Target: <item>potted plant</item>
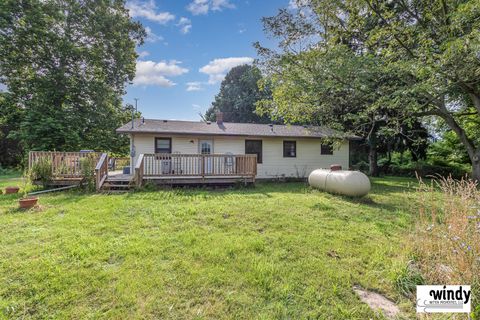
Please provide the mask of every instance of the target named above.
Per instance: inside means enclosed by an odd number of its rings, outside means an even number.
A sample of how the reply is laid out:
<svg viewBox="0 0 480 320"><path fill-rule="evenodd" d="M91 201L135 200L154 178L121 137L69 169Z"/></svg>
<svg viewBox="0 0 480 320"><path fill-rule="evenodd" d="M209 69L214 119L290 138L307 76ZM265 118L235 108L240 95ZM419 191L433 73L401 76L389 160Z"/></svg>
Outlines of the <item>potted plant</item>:
<svg viewBox="0 0 480 320"><path fill-rule="evenodd" d="M18 192L20 188L16 186L7 186L5 189L5 194L9 194L18 193Z"/></svg>
<svg viewBox="0 0 480 320"><path fill-rule="evenodd" d="M22 209L29 209L33 207L37 204L38 200L38 197L28 197L28 193L27 191L30 184L30 182L31 174L27 173L24 175L23 182L24 182L23 189L23 198L19 199L19 207Z"/></svg>

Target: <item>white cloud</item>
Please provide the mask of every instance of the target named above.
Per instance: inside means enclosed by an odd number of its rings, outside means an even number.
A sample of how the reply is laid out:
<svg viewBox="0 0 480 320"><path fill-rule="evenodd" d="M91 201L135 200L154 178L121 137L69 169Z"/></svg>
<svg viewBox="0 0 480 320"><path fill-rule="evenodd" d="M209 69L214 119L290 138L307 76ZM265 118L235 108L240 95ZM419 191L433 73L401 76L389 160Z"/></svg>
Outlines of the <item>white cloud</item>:
<svg viewBox="0 0 480 320"><path fill-rule="evenodd" d="M201 105L196 104L192 104L193 109L199 111L203 108L200 106Z"/></svg>
<svg viewBox="0 0 480 320"><path fill-rule="evenodd" d="M147 42L149 42L154 43L158 41L162 41L163 39L163 37L156 34L152 31L150 27L145 27L145 29L147 36L145 40Z"/></svg>
<svg viewBox="0 0 480 320"><path fill-rule="evenodd" d="M187 7L187 10L191 12L194 15L199 15L208 13L209 9L209 1L207 0L194 0L194 1L190 3Z"/></svg>
<svg viewBox="0 0 480 320"><path fill-rule="evenodd" d="M129 11L131 16L135 18L144 18L161 24L165 24L170 21L175 19L175 16L169 12L157 12L157 8L154 0L151 0L143 2L138 0L134 0L127 2L126 7Z"/></svg>
<svg viewBox="0 0 480 320"><path fill-rule="evenodd" d="M151 54L147 51L142 51L138 52L138 54L139 58L143 58L148 56Z"/></svg>
<svg viewBox="0 0 480 320"><path fill-rule="evenodd" d="M220 11L224 8L230 9L234 9L235 7L235 5L229 2L231 1L228 0L212 0L211 2L211 6L213 11Z"/></svg>
<svg viewBox="0 0 480 320"><path fill-rule="evenodd" d="M236 6L229 1L231 0L194 0L187 6L187 10L191 12L193 15L197 15L208 14L209 10L216 11L220 11L224 9L232 9Z"/></svg>
<svg viewBox="0 0 480 320"><path fill-rule="evenodd" d="M187 87L186 91L198 91L203 89L202 87L202 83L200 82L187 82Z"/></svg>
<svg viewBox="0 0 480 320"><path fill-rule="evenodd" d="M249 57L232 57L226 58L215 59L211 61L206 65L199 69L199 71L210 76L208 82L210 84L214 84L223 80L227 72L232 68L239 65L245 64L249 64L253 62L253 58Z"/></svg>
<svg viewBox="0 0 480 320"><path fill-rule="evenodd" d="M180 28L180 32L184 34L185 34L189 33L191 28L192 28L191 20L185 17L181 17L178 23L177 24Z"/></svg>
<svg viewBox="0 0 480 320"><path fill-rule="evenodd" d="M175 85L175 83L166 77L179 76L188 72L188 69L180 67L179 65L181 62L174 60L168 61L153 62L155 61L144 61L138 60L136 66L136 75L133 81L133 85L155 85L163 87L170 87Z"/></svg>

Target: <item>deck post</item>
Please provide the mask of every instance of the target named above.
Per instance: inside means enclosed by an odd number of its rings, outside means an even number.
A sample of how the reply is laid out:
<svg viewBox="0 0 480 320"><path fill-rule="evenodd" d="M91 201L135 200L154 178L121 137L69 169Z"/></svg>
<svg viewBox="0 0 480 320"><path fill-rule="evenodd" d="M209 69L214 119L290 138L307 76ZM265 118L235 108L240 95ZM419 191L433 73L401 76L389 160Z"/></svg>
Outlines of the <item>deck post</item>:
<svg viewBox="0 0 480 320"><path fill-rule="evenodd" d="M32 151L29 151L28 158L28 169L30 170L32 166Z"/></svg>
<svg viewBox="0 0 480 320"><path fill-rule="evenodd" d="M143 183L144 169L144 154L140 154L135 165L135 169L133 173L134 175L134 180L137 188L139 188L141 187Z"/></svg>

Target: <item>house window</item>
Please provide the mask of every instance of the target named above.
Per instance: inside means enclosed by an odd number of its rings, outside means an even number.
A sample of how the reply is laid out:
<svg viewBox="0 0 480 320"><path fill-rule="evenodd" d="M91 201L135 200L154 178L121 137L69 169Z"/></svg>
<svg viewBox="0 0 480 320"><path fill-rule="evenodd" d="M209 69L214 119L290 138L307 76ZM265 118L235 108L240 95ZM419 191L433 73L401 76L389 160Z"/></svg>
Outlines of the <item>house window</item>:
<svg viewBox="0 0 480 320"><path fill-rule="evenodd" d="M325 144L321 144L321 155L333 155L333 145L331 143L327 143Z"/></svg>
<svg viewBox="0 0 480 320"><path fill-rule="evenodd" d="M283 141L283 157L296 157L296 141Z"/></svg>
<svg viewBox="0 0 480 320"><path fill-rule="evenodd" d="M262 140L245 140L245 153L248 154L256 154L257 156L257 163L262 163Z"/></svg>
<svg viewBox="0 0 480 320"><path fill-rule="evenodd" d="M155 138L155 153L171 153L172 150L171 145L171 138Z"/></svg>

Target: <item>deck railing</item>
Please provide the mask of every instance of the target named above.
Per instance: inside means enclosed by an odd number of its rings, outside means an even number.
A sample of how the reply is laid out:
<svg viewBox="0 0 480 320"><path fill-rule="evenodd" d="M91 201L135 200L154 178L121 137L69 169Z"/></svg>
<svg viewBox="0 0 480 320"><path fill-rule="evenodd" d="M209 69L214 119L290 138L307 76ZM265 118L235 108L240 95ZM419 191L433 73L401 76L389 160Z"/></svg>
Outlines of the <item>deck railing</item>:
<svg viewBox="0 0 480 320"><path fill-rule="evenodd" d="M135 165L134 172L134 180L135 184L137 187L141 187L143 182L144 170L144 154L140 154Z"/></svg>
<svg viewBox="0 0 480 320"><path fill-rule="evenodd" d="M130 167L130 157L109 157L109 170L113 171L122 170L126 167Z"/></svg>
<svg viewBox="0 0 480 320"><path fill-rule="evenodd" d="M221 176L255 177L257 170L257 164L256 155L246 154L239 155L227 154L143 154L144 169L143 173L145 177L160 176L198 176L202 177Z"/></svg>
<svg viewBox="0 0 480 320"><path fill-rule="evenodd" d="M107 178L108 176L108 155L107 153L103 153L97 163L96 166L95 170L96 188L97 191L101 189L103 184Z"/></svg>
<svg viewBox="0 0 480 320"><path fill-rule="evenodd" d="M52 171L52 175L54 179L79 179L83 178L81 167L81 159L89 157L92 157L96 164L102 154L94 152L57 152L35 151L30 151L28 161L29 169L31 169L34 164L39 161L46 160L50 162Z"/></svg>

